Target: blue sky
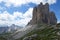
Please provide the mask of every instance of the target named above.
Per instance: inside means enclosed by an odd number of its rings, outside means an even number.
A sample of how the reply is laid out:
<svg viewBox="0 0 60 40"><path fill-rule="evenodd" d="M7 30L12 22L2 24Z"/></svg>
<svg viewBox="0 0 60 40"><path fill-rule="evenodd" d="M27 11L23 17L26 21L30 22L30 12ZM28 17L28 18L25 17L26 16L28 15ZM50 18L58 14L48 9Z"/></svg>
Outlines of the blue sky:
<svg viewBox="0 0 60 40"><path fill-rule="evenodd" d="M57 0L55 4L50 5L50 10L55 12L55 14L57 18L58 22L60 22L60 0Z"/></svg>
<svg viewBox="0 0 60 40"><path fill-rule="evenodd" d="M59 23L60 21L60 8L58 7L60 7L59 3L60 5L60 0L0 0L0 25L4 25L2 24L7 25L15 24L21 26L23 25L24 27L32 18L32 13L33 9L36 5L40 4L40 2L44 3L42 4L49 3L50 7L50 11L54 11L58 20Z"/></svg>

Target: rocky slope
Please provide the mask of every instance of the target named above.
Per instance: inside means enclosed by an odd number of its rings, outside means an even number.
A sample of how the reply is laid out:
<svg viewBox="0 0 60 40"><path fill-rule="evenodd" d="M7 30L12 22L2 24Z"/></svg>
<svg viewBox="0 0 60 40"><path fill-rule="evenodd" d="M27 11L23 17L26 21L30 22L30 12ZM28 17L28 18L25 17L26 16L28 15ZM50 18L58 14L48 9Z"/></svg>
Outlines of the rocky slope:
<svg viewBox="0 0 60 40"><path fill-rule="evenodd" d="M33 25L33 26L32 25L27 26L24 28L10 35L9 40L15 40L22 37L30 32L36 28L36 25ZM34 26L34 27L33 27Z"/></svg>

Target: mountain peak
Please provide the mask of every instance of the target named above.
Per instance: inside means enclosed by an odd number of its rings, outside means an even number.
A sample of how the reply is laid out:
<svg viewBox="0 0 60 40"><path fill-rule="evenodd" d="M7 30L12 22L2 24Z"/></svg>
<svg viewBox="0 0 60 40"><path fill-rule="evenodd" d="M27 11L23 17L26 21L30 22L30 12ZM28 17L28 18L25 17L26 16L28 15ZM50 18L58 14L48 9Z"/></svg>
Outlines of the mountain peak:
<svg viewBox="0 0 60 40"><path fill-rule="evenodd" d="M43 3L40 3L38 6L34 7L33 11L33 15L32 20L27 24L33 24L31 25L35 24L40 23L52 24L53 25L57 23L57 19L54 12L50 12L49 9L49 4L47 2L44 6Z"/></svg>

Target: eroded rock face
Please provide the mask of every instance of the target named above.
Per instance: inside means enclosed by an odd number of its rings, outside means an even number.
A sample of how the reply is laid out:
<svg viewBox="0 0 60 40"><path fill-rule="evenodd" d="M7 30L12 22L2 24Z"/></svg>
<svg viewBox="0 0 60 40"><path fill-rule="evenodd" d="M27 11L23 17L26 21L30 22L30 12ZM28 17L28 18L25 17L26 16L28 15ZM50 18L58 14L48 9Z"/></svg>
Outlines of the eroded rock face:
<svg viewBox="0 0 60 40"><path fill-rule="evenodd" d="M49 4L47 2L44 6L41 2L38 6L34 7L33 11L33 15L32 19L28 24L29 26L29 24L33 25L34 24L41 23L52 24L52 25L57 23L57 19L54 13L55 12L50 12L49 9Z"/></svg>

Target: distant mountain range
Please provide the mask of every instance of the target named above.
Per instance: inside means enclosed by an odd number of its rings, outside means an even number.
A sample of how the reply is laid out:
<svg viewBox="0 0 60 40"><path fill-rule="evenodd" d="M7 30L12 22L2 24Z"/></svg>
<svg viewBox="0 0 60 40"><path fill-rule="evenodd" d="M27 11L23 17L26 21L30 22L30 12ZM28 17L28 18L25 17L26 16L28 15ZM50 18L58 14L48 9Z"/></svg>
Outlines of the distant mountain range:
<svg viewBox="0 0 60 40"><path fill-rule="evenodd" d="M0 28L0 34L9 32L13 32L18 30L22 28L24 28L17 25L13 24L11 26L5 25L1 25Z"/></svg>
<svg viewBox="0 0 60 40"><path fill-rule="evenodd" d="M8 32L9 27L0 27L0 34Z"/></svg>
<svg viewBox="0 0 60 40"><path fill-rule="evenodd" d="M9 27L8 31L11 32L17 31L18 30L22 28L23 28L23 27L13 24L10 26Z"/></svg>

